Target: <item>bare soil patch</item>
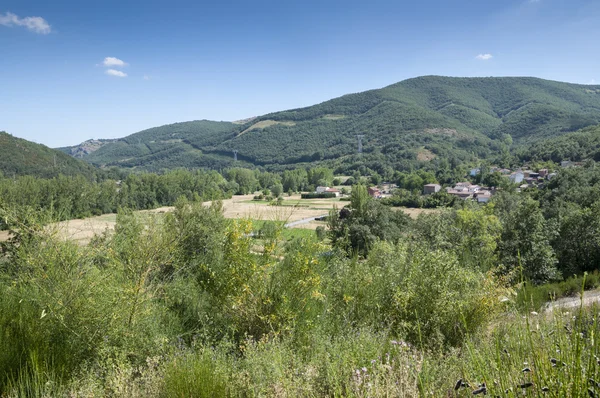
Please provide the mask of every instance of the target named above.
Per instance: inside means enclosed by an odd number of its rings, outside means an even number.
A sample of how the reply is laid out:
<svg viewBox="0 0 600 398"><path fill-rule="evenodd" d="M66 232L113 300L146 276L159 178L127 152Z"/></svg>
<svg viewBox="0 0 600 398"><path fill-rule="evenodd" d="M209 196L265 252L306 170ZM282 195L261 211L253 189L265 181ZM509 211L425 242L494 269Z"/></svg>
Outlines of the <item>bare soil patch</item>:
<svg viewBox="0 0 600 398"><path fill-rule="evenodd" d="M411 218L415 219L421 214L429 214L436 213L440 211L439 209L432 209L416 208L412 208L394 207L393 210L398 211L402 211L411 217Z"/></svg>
<svg viewBox="0 0 600 398"><path fill-rule="evenodd" d="M429 161L433 160L436 156L435 154L427 149L423 148L424 149L419 150L417 154L417 160L422 161Z"/></svg>
<svg viewBox="0 0 600 398"><path fill-rule="evenodd" d="M281 121L268 120L264 120L256 123L246 129L239 134L238 136L244 134L253 130L262 129L275 125L280 124L287 126L293 126L297 123L290 121L285 121L281 122Z"/></svg>
<svg viewBox="0 0 600 398"><path fill-rule="evenodd" d="M325 114L327 115L323 115L322 118L328 120L340 120L345 118L346 117L345 115L335 114Z"/></svg>

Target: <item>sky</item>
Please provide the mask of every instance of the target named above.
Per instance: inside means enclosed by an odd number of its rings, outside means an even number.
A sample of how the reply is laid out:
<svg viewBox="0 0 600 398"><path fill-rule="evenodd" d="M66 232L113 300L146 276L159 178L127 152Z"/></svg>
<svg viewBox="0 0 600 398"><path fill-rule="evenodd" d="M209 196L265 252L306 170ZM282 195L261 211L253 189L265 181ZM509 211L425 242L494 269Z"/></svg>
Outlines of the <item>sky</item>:
<svg viewBox="0 0 600 398"><path fill-rule="evenodd" d="M582 84L600 84L600 0L305 0L301 1L281 0L161 1L1 0L0 5L0 131L53 147L74 145L91 138L119 138L150 127L177 122L203 119L232 121L282 110L313 105L345 94L383 87L408 78L426 75L463 76L530 76Z"/></svg>

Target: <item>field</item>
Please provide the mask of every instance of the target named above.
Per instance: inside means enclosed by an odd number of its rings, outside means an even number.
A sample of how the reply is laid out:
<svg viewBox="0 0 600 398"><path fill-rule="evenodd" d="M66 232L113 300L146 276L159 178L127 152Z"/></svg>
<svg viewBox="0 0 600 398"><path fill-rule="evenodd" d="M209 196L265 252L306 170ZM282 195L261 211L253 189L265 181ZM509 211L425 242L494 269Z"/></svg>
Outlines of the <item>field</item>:
<svg viewBox="0 0 600 398"><path fill-rule="evenodd" d="M255 220L281 221L287 223L307 220L306 222L294 225L290 228L314 230L319 226L326 226L326 222L310 220L312 218L327 215L329 211L335 207L341 208L349 203L338 199L319 199L301 200L299 194L284 198L282 206L269 205L266 201L257 201L253 200L254 195L240 195L223 201L224 217L231 219L249 218ZM107 230L112 230L116 223L116 214L106 214L101 216L65 221L56 224L58 232L66 238L77 242L83 245L87 244L95 235L100 234ZM403 211L415 219L419 214L436 212L438 210L432 209L394 208L398 211ZM171 211L173 207L161 207L146 212L157 214L164 213ZM6 240L9 234L5 231L0 231L0 241ZM208 206L212 202L204 202Z"/></svg>

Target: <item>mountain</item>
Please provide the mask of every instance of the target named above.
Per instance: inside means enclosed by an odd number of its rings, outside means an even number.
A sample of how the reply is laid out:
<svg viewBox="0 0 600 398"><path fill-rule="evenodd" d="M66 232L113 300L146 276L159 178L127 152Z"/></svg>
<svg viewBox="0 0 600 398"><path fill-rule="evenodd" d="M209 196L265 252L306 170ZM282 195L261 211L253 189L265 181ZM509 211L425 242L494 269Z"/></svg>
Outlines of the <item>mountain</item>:
<svg viewBox="0 0 600 398"><path fill-rule="evenodd" d="M62 152L80 157L84 160L96 166L118 166L124 168L138 168L152 171L156 171L178 167L201 167L216 168L220 165L227 167L234 155L226 157L221 154L204 153L206 148L212 148L234 137L234 132L240 124L229 122L219 122L200 120L173 124L147 129L118 140L90 140L76 146L59 148Z"/></svg>
<svg viewBox="0 0 600 398"><path fill-rule="evenodd" d="M570 84L528 77L464 78L427 76L405 80L383 88L344 96L313 106L268 114L237 123L202 121L179 123L149 129L106 144L81 158L95 165L156 170L175 167L227 167L233 163L232 150L237 150L239 162L277 168L287 167L305 162L348 163L357 162L357 135L363 135L364 159L377 160L398 167L405 167L437 157L447 157L462 161L492 156L512 144L530 144L600 123L600 86ZM68 152L76 149L62 148Z"/></svg>
<svg viewBox="0 0 600 398"><path fill-rule="evenodd" d="M587 127L574 133L565 134L561 136L539 141L529 147L526 147L517 153L520 159L528 161L537 160L559 162L563 160L569 160L577 162L588 160L600 161L600 125Z"/></svg>
<svg viewBox="0 0 600 398"><path fill-rule="evenodd" d="M46 146L15 137L5 132L0 131L0 173L6 176L32 175L40 177L53 177L60 174L67 175L82 175L90 177L96 174L96 169L87 163L72 157L60 151L46 147Z"/></svg>

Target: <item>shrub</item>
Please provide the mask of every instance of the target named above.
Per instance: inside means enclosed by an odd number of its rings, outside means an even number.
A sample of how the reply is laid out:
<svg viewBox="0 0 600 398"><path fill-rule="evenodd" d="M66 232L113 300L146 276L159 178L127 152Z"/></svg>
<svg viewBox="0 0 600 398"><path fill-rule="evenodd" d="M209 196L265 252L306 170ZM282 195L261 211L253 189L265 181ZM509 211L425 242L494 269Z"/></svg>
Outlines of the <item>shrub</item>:
<svg viewBox="0 0 600 398"><path fill-rule="evenodd" d="M430 251L423 246L415 245L410 248L401 243L396 245L380 242L373 247L367 261L347 260L329 268L335 270L328 280L325 292L331 307L329 313L337 329L360 326L391 327L398 336L404 337L413 344L422 344L428 347L453 346L460 345L466 335L476 332L493 318L501 308L500 296L507 293L492 275L460 266L455 255L444 251Z"/></svg>
<svg viewBox="0 0 600 398"><path fill-rule="evenodd" d="M169 398L173 397L190 398L215 398L228 396L228 369L225 368L223 361L215 357L215 352L209 349L201 349L196 353L188 353L174 359L167 365L164 377L164 385L160 395L162 397Z"/></svg>
<svg viewBox="0 0 600 398"><path fill-rule="evenodd" d="M327 192L319 193L313 192L315 193L302 193L301 195L301 199L318 199L335 198L336 194L332 192Z"/></svg>

